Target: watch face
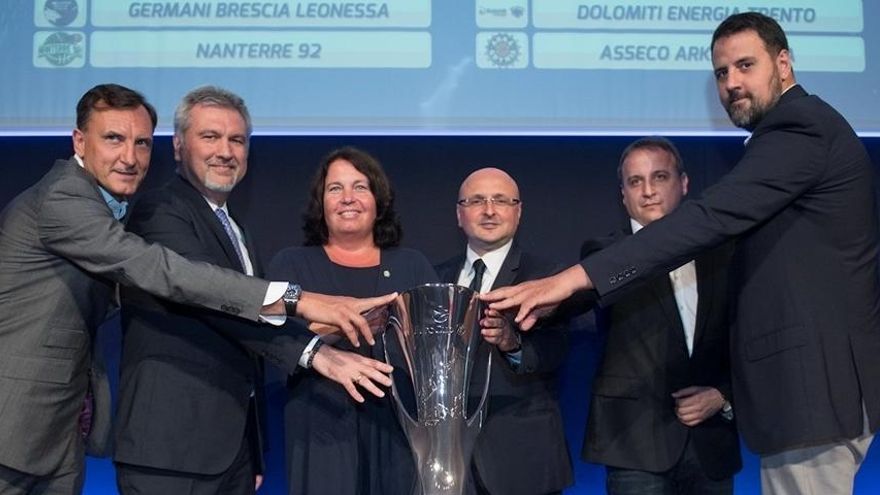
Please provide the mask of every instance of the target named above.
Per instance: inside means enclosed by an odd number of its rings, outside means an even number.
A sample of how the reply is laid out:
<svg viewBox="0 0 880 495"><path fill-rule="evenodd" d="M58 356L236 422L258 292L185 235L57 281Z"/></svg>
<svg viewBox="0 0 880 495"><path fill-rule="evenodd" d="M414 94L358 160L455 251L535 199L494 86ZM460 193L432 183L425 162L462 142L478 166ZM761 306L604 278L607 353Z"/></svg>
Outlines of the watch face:
<svg viewBox="0 0 880 495"><path fill-rule="evenodd" d="M295 284L289 284L287 289L284 294L283 298L286 300L298 301L301 295L302 290L300 286Z"/></svg>

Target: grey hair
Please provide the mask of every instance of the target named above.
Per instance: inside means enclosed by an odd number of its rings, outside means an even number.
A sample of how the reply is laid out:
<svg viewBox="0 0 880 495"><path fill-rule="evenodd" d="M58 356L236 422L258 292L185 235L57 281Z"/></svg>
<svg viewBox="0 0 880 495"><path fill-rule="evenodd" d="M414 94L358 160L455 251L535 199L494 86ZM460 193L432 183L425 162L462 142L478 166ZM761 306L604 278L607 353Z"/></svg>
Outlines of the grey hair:
<svg viewBox="0 0 880 495"><path fill-rule="evenodd" d="M190 115L193 108L197 105L211 106L236 110L245 121L247 137L251 136L252 126L250 115L244 100L235 93L216 86L207 85L196 88L188 92L182 99L175 111L174 120L174 133L179 136L183 136L190 126Z"/></svg>

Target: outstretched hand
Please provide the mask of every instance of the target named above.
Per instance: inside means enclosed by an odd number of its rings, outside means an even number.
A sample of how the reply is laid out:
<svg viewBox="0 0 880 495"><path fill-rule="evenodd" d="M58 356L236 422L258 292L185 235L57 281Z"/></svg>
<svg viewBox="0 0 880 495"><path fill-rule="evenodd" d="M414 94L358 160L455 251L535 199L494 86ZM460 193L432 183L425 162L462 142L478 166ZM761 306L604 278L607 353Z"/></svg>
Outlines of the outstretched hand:
<svg viewBox="0 0 880 495"><path fill-rule="evenodd" d="M359 347L359 336L362 336L369 345L375 345L374 333L371 329L370 322L362 314L374 308L388 304L397 297L397 292L381 296L361 299L343 296L333 296L304 291L297 305L297 315L309 321L309 329L320 335L337 331L342 331L354 347Z"/></svg>
<svg viewBox="0 0 880 495"><path fill-rule="evenodd" d="M338 349L330 345L323 345L317 350L312 363L312 369L324 376L342 385L354 400L361 403L365 400L359 391L358 386L377 397L384 397L384 393L378 386L391 387L392 381L389 375L393 371L393 367L385 363L351 352Z"/></svg>
<svg viewBox="0 0 880 495"><path fill-rule="evenodd" d="M488 302L491 309L501 312L507 310L519 308L514 320L522 331L528 331L534 326L537 320L550 314L557 308L559 304L578 290L592 287L589 277L580 265L575 265L553 276L521 283L517 285L500 288L487 293L480 296L481 300Z"/></svg>

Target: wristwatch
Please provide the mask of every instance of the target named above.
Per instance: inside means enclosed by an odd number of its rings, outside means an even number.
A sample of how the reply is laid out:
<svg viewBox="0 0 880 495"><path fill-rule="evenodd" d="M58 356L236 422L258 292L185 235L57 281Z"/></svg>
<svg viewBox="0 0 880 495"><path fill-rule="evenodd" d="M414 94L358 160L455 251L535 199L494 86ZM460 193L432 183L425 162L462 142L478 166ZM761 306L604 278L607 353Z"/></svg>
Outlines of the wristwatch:
<svg viewBox="0 0 880 495"><path fill-rule="evenodd" d="M299 284L288 283L287 288L282 297L285 306L285 310L288 317L295 317L297 305L302 295L302 290Z"/></svg>
<svg viewBox="0 0 880 495"><path fill-rule="evenodd" d="M725 420L730 421L733 419L734 414L732 405L727 399L722 396L723 400L722 408L721 409L720 414Z"/></svg>

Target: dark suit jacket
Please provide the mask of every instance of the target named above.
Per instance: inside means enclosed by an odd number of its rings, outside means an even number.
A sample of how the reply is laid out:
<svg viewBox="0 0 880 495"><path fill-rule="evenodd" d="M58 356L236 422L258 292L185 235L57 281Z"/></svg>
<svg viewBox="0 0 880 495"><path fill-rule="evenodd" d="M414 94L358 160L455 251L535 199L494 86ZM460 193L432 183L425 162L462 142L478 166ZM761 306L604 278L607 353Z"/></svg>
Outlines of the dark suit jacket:
<svg viewBox="0 0 880 495"><path fill-rule="evenodd" d="M689 438L693 444L704 473L715 480L730 477L742 467L735 424L717 414L695 427L684 426L675 416L673 392L689 386L708 386L716 388L727 398L731 398L727 294L727 270L731 251L726 246L705 253L696 259L698 302L692 355L688 355L684 332L671 281L666 273L654 278L608 307L597 310L597 325L607 338L603 357L594 382L582 457L587 461L621 468L660 472L671 469L680 459ZM632 232L628 230L606 238L587 241L580 252L583 258Z"/></svg>
<svg viewBox="0 0 880 495"><path fill-rule="evenodd" d="M567 351L567 340L564 325L552 325L522 334L522 361L516 372L498 349L493 349L492 365L487 416L474 451L474 466L483 485L491 494L516 495L533 495L559 491L572 483L572 473L557 396L556 371L565 358ZM554 271L554 265L524 252L514 243L494 282L493 289L551 275ZM456 283L466 257L462 254L436 266L441 281Z"/></svg>
<svg viewBox="0 0 880 495"><path fill-rule="evenodd" d="M217 474L229 468L239 450L245 430L251 391L261 394L261 355L293 373L304 347L289 328L280 328L234 319L212 311L193 308L159 300L140 291L124 290L122 311L124 332L119 404L117 413L115 462L200 474ZM189 259L208 262L237 271L244 271L232 243L215 214L200 193L178 175L164 187L144 194L132 209L127 227L148 241L164 245ZM249 236L244 235L256 276L261 272ZM258 428L252 431L252 455L260 456ZM222 292L233 289L218 285L215 290Z"/></svg>
<svg viewBox="0 0 880 495"><path fill-rule="evenodd" d="M0 465L39 476L82 463L83 445L77 422L89 381L92 334L104 318L116 283L134 285L160 296L254 319L258 317L268 283L204 264L194 264L157 245L150 245L126 230L114 219L93 178L72 159L56 161L51 170L38 182L14 199L0 214L0 412ZM98 393L93 431L106 432L110 413L110 402ZM216 287L229 287L221 293Z"/></svg>
<svg viewBox="0 0 880 495"><path fill-rule="evenodd" d="M738 238L731 274L733 281L732 364L738 426L751 450L763 454L859 436L863 430L862 403L866 405L872 431L880 424L880 302L877 270L878 238L873 170L865 149L843 117L823 101L796 86L787 91L756 127L737 166L699 199L686 202L674 212L582 262L601 296L609 297L638 280L647 280L694 257L698 252L730 238Z"/></svg>

